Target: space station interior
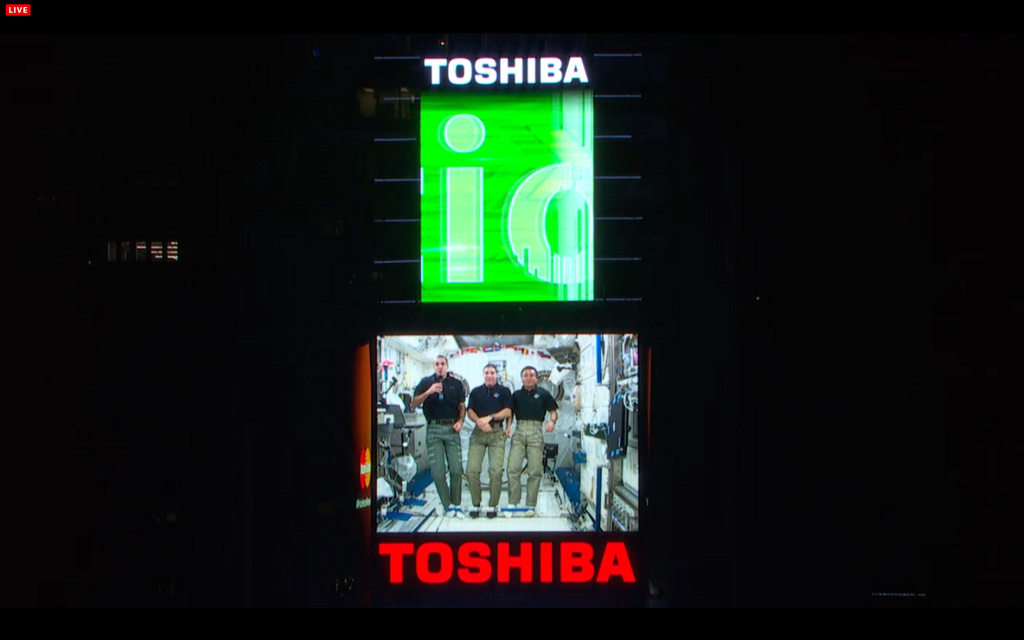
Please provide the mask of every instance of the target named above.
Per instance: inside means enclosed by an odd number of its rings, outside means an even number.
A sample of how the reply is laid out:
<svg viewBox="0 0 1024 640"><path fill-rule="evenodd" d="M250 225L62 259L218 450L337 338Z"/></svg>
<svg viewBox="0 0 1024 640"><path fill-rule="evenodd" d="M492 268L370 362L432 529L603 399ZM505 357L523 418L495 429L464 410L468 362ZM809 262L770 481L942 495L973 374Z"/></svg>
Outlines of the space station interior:
<svg viewBox="0 0 1024 640"><path fill-rule="evenodd" d="M377 376L375 488L377 532L540 531L637 531L639 526L638 413L639 348L636 334L474 335L384 336L377 338ZM512 438L506 439L499 505L489 517L468 517L474 509L466 475L470 440L476 426L467 414L460 430L462 463L461 517L451 517L454 505L445 510L431 475L424 408L414 406L414 392L421 379L434 374L434 359L441 354L448 359L448 374L462 383L467 400L472 389L484 384L484 366L493 365L497 371L497 383L514 392L523 387L521 372L527 366L536 368L539 386L547 390L556 401L558 418L553 432L544 432L543 474L535 510L508 504L508 460ZM489 453L481 469L482 507L485 511L490 498ZM528 477L524 471L517 479L525 487ZM513 435L518 424L512 417L511 428Z"/></svg>

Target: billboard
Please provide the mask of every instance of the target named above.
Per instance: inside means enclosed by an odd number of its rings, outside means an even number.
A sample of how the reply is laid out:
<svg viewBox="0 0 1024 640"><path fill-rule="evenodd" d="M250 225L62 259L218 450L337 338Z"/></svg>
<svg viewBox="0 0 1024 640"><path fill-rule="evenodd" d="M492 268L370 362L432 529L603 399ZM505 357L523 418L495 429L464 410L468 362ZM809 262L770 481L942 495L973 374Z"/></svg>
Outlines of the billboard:
<svg viewBox="0 0 1024 640"><path fill-rule="evenodd" d="M374 580L382 595L432 598L433 587L482 589L495 598L536 597L569 584L596 589L588 597L626 598L643 594L644 561L641 540L641 420L642 406L640 341L636 333L488 334L431 334L377 335L373 369L376 373L372 502Z"/></svg>
<svg viewBox="0 0 1024 640"><path fill-rule="evenodd" d="M584 301L594 300L594 225L593 92L576 88L541 92L475 93L444 91L424 92L420 97L421 215L421 289L423 302Z"/></svg>
<svg viewBox="0 0 1024 640"><path fill-rule="evenodd" d="M578 334L466 335L384 335L377 337L376 462L374 476L377 534L420 534L536 532L632 532L640 530L639 342L635 333Z"/></svg>

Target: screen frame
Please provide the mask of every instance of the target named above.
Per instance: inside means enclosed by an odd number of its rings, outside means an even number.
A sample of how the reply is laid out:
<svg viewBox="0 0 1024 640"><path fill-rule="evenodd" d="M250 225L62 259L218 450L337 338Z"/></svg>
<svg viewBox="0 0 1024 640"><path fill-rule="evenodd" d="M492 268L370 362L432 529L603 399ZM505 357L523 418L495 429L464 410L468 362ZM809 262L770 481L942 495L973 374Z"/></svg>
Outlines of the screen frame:
<svg viewBox="0 0 1024 640"><path fill-rule="evenodd" d="M377 525L378 436L376 414L378 403L378 367L376 346L378 337L405 335L495 335L495 327L466 327L467 330L444 331L410 327L407 323L403 328L393 326L375 333L370 341L368 374L371 416L367 416L371 432L373 470L371 485L372 505L368 526L369 556L368 568L375 593L389 603L395 598L422 604L445 603L448 597L461 594L472 598L484 592L498 604L508 601L517 604L536 604L554 599L570 604L580 597L578 604L587 606L607 599L608 606L620 606L625 603L642 606L648 597L646 583L648 573L647 540L653 533L647 505L653 471L650 444L649 396L650 382L650 346L645 343L645 333L638 327L625 327L570 330L545 326L544 330L520 331L516 333L559 334L634 334L638 342L637 440L638 444L638 502L639 522L638 531L539 532L535 531L468 532L378 532ZM389 559L382 556L379 550L381 543L414 544L416 548L437 543L450 546L458 564L459 545L484 543L494 550L507 543L513 550L531 547L537 555L545 545L553 544L556 557L563 545L582 544L595 550L594 567L601 561L602 549L608 556L609 543L622 546L628 555L637 582L625 583L615 578L603 583L570 584L558 581L558 562L566 562L555 557L555 581L545 584L536 573L531 581L517 582L515 571L511 583L500 583L494 576L484 584L463 584L455 577L442 584L425 584L412 574L413 560L405 557L405 582L398 584L389 582Z"/></svg>

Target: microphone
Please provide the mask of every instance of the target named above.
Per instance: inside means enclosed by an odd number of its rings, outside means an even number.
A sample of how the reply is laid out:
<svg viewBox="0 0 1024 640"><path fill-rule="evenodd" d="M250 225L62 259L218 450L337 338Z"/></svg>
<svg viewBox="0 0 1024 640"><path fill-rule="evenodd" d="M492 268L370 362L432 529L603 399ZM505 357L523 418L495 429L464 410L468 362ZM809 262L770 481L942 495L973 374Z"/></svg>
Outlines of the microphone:
<svg viewBox="0 0 1024 640"><path fill-rule="evenodd" d="M442 390L438 395L438 400L443 401L444 399L443 386L443 382L442 384ZM436 374L435 373L434 379L436 383L438 383L442 382L442 378Z"/></svg>

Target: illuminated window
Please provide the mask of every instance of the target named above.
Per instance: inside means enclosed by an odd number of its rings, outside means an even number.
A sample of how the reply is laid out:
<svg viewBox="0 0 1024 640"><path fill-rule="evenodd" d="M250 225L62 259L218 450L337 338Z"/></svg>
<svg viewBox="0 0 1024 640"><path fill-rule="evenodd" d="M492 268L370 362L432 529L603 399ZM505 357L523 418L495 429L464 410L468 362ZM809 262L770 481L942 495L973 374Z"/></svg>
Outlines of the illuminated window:
<svg viewBox="0 0 1024 640"><path fill-rule="evenodd" d="M357 97L359 105L360 115L367 118L374 116L376 112L377 98L375 91L371 88L365 88L357 92Z"/></svg>
<svg viewBox="0 0 1024 640"><path fill-rule="evenodd" d="M162 240L145 241L141 240L133 242L129 241L112 241L107 241L106 257L108 262L127 262L131 261L140 262L149 262L179 261L179 242L175 240L166 241ZM132 256L132 247L134 243L134 260Z"/></svg>

